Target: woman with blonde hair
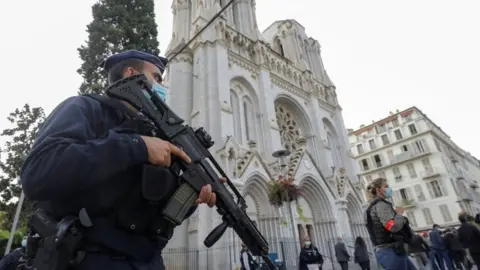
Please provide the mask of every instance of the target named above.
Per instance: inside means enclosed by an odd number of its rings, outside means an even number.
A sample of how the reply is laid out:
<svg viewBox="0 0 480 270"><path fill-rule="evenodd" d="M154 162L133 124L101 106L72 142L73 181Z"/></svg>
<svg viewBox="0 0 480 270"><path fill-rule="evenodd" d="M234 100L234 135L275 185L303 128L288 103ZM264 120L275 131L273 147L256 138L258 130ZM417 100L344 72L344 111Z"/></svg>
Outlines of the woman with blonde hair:
<svg viewBox="0 0 480 270"><path fill-rule="evenodd" d="M366 211L367 228L371 239L375 247L377 261L385 270L416 270L416 268L408 256L407 246L411 239L413 233L409 226L408 219L403 216L404 209L400 208L394 209L391 203L387 199L391 198L393 192L386 179L382 178L377 178L370 183L367 188L367 194L369 194L370 204Z"/></svg>

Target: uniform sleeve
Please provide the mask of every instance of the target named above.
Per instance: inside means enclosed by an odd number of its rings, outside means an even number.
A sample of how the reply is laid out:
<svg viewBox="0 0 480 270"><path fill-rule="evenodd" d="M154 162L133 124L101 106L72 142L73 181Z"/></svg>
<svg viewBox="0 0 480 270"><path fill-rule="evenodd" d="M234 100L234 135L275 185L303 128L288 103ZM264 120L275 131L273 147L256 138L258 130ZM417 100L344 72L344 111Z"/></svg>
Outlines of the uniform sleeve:
<svg viewBox="0 0 480 270"><path fill-rule="evenodd" d="M374 206L378 217L384 226L387 230L393 233L399 232L407 222L407 220L405 217L398 215L392 210L391 205L388 204L382 201L380 201Z"/></svg>
<svg viewBox="0 0 480 270"><path fill-rule="evenodd" d="M48 200L67 196L85 189L93 187L117 173L125 170L131 166L148 162L148 151L142 139L137 135L117 133L111 130L100 138L96 131L102 122L102 107L97 101L86 97L79 96L67 99L52 112L40 129L31 152L27 156L21 171L22 186L26 196L32 200Z"/></svg>

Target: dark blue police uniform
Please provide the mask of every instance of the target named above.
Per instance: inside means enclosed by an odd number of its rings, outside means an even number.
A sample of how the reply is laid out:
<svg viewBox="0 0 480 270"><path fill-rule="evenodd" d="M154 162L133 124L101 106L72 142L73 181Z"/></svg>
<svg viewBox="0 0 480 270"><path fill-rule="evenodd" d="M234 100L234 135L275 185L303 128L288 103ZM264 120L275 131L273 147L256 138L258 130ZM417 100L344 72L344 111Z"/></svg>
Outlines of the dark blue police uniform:
<svg viewBox="0 0 480 270"><path fill-rule="evenodd" d="M174 227L160 215L162 207L168 200L168 196L156 202L149 201L144 194L144 179L155 179L154 183L164 184L165 179L178 181L167 169L148 165L148 152L145 144L136 131L122 125L128 120L125 115L88 96L75 96L67 99L58 106L47 119L39 131L32 150L26 159L21 172L22 187L28 199L38 202L37 206L44 209L57 219L70 215L76 215L84 207L92 220L93 226L87 229L84 244L87 255L83 261L76 269L86 270L101 269L151 269L159 270L164 269L161 252L172 235ZM128 51L110 57L105 61L104 66L107 72L113 66L124 59L135 58L150 62L160 68L162 74L166 63L166 58L161 58L138 51ZM165 194L172 194L174 190L165 190ZM190 214L194 212L195 208L191 209Z"/></svg>

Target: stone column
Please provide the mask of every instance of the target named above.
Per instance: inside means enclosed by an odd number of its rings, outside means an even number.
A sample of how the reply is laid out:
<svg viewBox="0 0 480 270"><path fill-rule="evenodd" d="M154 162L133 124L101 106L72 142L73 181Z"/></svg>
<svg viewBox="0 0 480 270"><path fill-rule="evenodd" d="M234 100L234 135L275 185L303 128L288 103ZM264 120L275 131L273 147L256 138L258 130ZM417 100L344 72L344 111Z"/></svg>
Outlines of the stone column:
<svg viewBox="0 0 480 270"><path fill-rule="evenodd" d="M335 201L335 202L337 209L336 214L338 233L339 231L338 235L344 238L350 238L352 237L350 228L349 224L349 220L347 212L347 205L348 201L344 199L339 199Z"/></svg>

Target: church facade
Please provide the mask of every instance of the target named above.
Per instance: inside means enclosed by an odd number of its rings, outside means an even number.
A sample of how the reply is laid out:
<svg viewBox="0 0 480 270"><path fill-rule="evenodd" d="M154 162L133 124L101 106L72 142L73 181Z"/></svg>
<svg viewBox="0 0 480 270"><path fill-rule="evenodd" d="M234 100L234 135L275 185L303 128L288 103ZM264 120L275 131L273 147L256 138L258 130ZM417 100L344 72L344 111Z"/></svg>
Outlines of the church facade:
<svg viewBox="0 0 480 270"><path fill-rule="evenodd" d="M247 212L269 243L271 252L277 253L279 258L287 262L287 269L294 269L302 241L307 234L325 257L331 256L334 238L353 239L358 236L367 237L363 215L363 203L355 164L349 149L348 139L335 89L324 68L318 42L305 34L305 29L295 20L276 21L261 34L257 26L254 0L238 0L187 48L171 61L167 70L166 83L168 89L167 102L191 127L204 127L216 142L210 151L247 200ZM209 250L202 244L207 235L222 221L215 209L201 205L195 213L178 228L164 253L166 269L235 269L239 264L240 240L231 229ZM226 0L174 0L172 6L174 17L174 29L166 57L171 56L191 38L226 4ZM292 208L294 226L292 226L286 206L279 208L270 205L268 197L268 182L276 179L283 174L288 174L302 190L301 196ZM282 171L272 153L281 149L290 150L286 170Z"/></svg>

